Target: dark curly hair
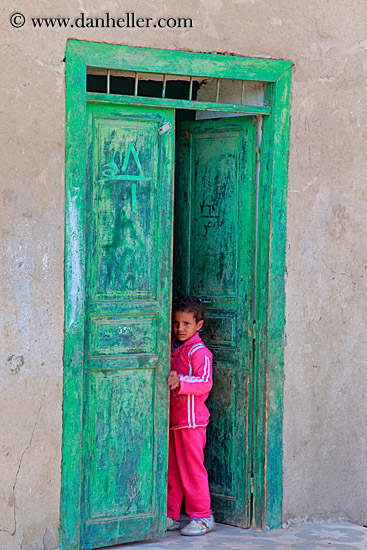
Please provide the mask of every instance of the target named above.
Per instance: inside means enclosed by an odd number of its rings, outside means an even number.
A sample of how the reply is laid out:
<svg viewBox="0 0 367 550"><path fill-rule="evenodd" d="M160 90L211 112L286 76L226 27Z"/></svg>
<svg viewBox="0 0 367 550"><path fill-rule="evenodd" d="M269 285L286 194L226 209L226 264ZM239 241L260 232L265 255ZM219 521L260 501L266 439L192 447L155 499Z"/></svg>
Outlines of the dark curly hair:
<svg viewBox="0 0 367 550"><path fill-rule="evenodd" d="M190 312L194 315L196 322L203 320L205 321L205 309L204 305L201 300L201 299L194 296L188 295L183 295L185 296L178 297L173 300L173 312L177 311Z"/></svg>

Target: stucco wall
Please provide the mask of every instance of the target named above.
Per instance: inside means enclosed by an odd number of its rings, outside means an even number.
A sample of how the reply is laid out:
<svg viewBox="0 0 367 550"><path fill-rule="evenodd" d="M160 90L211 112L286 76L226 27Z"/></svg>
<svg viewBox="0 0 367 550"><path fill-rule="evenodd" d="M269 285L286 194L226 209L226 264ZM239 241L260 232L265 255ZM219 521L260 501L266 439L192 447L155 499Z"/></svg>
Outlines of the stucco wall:
<svg viewBox="0 0 367 550"><path fill-rule="evenodd" d="M1 176L0 219L1 275L0 472L0 547L5 550L50 550L57 548L61 460L64 210L64 103L65 99L64 58L66 41L68 37L141 46L211 52L226 51L242 55L290 59L295 62L292 91L288 207L287 281L284 419L284 521L316 517L341 517L367 524L367 432L366 305L367 233L366 216L367 174L366 134L367 14L364 0L348 2L326 0L320 1L202 0L142 2L101 1L79 2L71 0L56 8L48 7L46 2L31 0L24 7L13 1L1 9ZM189 16L194 20L194 29L33 29L28 17L43 16L77 17L82 11L91 16L120 15L130 11L149 17ZM12 28L8 19L13 12L23 12L28 20L23 28Z"/></svg>

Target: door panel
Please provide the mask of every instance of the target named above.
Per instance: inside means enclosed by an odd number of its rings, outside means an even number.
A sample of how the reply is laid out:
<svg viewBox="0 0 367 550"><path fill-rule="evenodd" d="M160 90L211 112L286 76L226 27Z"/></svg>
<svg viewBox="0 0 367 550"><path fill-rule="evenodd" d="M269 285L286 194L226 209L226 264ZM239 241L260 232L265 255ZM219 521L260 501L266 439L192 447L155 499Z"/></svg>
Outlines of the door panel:
<svg viewBox="0 0 367 550"><path fill-rule="evenodd" d="M203 339L213 353L213 385L208 402L211 415L207 432L206 459L214 514L218 521L245 527L249 525L250 467L249 391L252 345L251 334L252 314L255 188L254 183L255 162L254 158L255 126L252 117L240 117L182 123L180 130L180 156L176 211L178 254L177 292L197 295L207 304L207 320L204 326Z"/></svg>
<svg viewBox="0 0 367 550"><path fill-rule="evenodd" d="M238 209L237 177L236 179L238 149L237 132L198 132L192 139L192 151L195 175L195 187L191 203L193 222L191 228L191 256L190 271L191 289L194 294L205 294L219 296L235 296L237 288L236 270L238 250L238 220L235 214Z"/></svg>
<svg viewBox="0 0 367 550"><path fill-rule="evenodd" d="M90 479L88 495L88 506L90 519L115 517L117 515L134 515L146 513L150 508L154 478L153 465L153 447L154 385L154 369L133 370L128 368L126 371L105 372L97 370L89 374L89 400L89 446L94 448L89 460L89 471ZM127 419L134 410L135 422L128 423L130 430L126 431ZM105 467L108 456L108 468ZM136 449L136 442L140 442Z"/></svg>
<svg viewBox="0 0 367 550"><path fill-rule="evenodd" d="M95 121L95 130L98 143L97 155L100 173L94 192L95 200L98 205L96 213L95 256L96 262L92 269L92 298L101 299L155 299L157 295L157 257L156 253L158 246L157 219L158 145L157 122L149 120L121 120L117 126L115 120L102 118Z"/></svg>
<svg viewBox="0 0 367 550"><path fill-rule="evenodd" d="M170 305L171 283L172 214L173 131L160 135L157 127L169 120L174 128L173 112L169 110L96 104L89 104L88 108L89 134L89 152L87 174L87 300L85 346L83 446L84 470L82 510L84 519L81 536L81 547L86 549L163 536L165 528L167 457L167 430Z"/></svg>

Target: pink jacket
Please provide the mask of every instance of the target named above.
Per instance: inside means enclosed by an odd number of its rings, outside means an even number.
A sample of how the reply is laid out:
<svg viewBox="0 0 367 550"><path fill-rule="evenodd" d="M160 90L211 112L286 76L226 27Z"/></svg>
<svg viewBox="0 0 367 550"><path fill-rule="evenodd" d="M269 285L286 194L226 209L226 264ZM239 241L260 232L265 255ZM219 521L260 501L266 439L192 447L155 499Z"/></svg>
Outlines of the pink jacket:
<svg viewBox="0 0 367 550"><path fill-rule="evenodd" d="M212 354L204 344L197 332L196 334L182 344L179 348L174 351L172 340L171 369L177 371L180 379L180 389L171 390L170 395L170 429L193 428L208 425L210 413L205 403L212 385Z"/></svg>

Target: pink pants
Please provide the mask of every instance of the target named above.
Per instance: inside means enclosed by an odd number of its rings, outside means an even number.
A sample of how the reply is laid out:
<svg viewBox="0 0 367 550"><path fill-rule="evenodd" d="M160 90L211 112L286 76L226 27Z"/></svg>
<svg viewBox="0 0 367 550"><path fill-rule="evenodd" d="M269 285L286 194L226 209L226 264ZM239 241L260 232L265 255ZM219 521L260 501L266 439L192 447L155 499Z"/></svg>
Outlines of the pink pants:
<svg viewBox="0 0 367 550"><path fill-rule="evenodd" d="M207 472L204 465L204 449L206 441L206 427L199 427L194 429L186 428L175 430L170 430L169 435L168 487L167 510L167 517L171 517L175 520L180 520L180 512L184 494L186 511L191 521L192 517L199 518L203 518L210 517L211 513L210 504L210 498Z"/></svg>

